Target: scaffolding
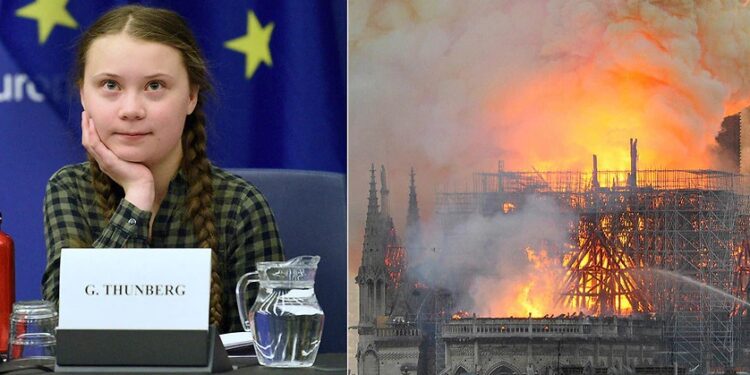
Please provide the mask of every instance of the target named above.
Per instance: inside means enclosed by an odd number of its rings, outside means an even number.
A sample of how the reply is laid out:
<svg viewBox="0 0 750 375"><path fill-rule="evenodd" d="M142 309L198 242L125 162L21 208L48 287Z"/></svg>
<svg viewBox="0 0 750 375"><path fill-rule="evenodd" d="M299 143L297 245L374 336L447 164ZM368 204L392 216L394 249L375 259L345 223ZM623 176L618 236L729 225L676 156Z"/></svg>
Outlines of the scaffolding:
<svg viewBox="0 0 750 375"><path fill-rule="evenodd" d="M473 189L467 192L439 191L436 196L436 214L447 235L471 215L511 214L535 196L550 197L563 209L573 214L573 221L565 224L570 230L570 242L560 246L570 249L560 260L568 271L560 300L600 316L629 314L639 312L656 314L665 320L675 360L692 368L698 367L704 374L734 367L735 354L740 346L740 317L748 311L719 290L746 299L750 277L750 252L747 186L744 175L710 170L655 170L597 171L595 159L593 172L565 171L530 171L516 172L500 170L496 173L478 173L473 176Z"/></svg>

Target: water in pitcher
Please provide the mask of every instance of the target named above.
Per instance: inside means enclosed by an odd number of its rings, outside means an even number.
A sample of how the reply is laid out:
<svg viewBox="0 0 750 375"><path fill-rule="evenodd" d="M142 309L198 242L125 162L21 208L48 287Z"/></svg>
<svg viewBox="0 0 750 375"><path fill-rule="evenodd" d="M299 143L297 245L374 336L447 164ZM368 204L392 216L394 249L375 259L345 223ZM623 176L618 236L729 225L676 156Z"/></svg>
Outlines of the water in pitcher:
<svg viewBox="0 0 750 375"><path fill-rule="evenodd" d="M314 278L320 256L301 256L285 261L258 262L258 271L245 274L239 280L236 291L239 311L244 329L252 333L257 357L260 364L273 367L308 367L313 365L319 348L323 329L324 313L318 303L314 289ZM248 284L259 283L258 293L251 308L247 310L244 303Z"/></svg>
<svg viewBox="0 0 750 375"><path fill-rule="evenodd" d="M312 288L308 289L296 289L277 288L261 290L261 295L267 295L266 303L261 305L257 312L251 313L251 324L254 337L255 351L261 364L276 367L305 367L312 366L320 345L320 338L323 332L323 312L318 305Z"/></svg>
<svg viewBox="0 0 750 375"><path fill-rule="evenodd" d="M280 316L263 312L256 312L254 318L255 347L259 362L264 365L276 367L308 367L313 365L319 348L324 318L322 311L317 314L290 315Z"/></svg>

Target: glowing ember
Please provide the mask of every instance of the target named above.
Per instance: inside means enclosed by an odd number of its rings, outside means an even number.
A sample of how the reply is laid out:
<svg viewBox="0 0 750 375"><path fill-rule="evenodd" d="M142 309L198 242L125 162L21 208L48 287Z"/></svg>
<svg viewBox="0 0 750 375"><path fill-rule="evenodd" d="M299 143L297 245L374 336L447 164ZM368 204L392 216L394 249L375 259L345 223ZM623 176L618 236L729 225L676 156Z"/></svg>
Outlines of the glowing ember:
<svg viewBox="0 0 750 375"><path fill-rule="evenodd" d="M461 310L459 310L451 316L451 319L454 320L458 320L466 318L468 318L472 315L467 311Z"/></svg>
<svg viewBox="0 0 750 375"><path fill-rule="evenodd" d="M389 246L386 251L385 262L389 277L392 283L397 287L400 285L404 271L406 268L406 252L404 247L396 246Z"/></svg>
<svg viewBox="0 0 750 375"><path fill-rule="evenodd" d="M390 282L397 288L399 287L404 273L406 269L406 249L401 245L395 228L391 227L388 233L385 258L384 261L388 274Z"/></svg>

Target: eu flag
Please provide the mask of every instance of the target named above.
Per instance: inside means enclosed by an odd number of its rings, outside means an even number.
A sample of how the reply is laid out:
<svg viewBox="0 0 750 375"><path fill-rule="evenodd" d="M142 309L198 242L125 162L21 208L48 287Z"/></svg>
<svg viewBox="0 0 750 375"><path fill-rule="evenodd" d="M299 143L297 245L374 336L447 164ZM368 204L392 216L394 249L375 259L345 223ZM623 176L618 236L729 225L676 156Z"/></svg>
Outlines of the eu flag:
<svg viewBox="0 0 750 375"><path fill-rule="evenodd" d="M224 167L251 167L287 168L346 172L345 1L302 1L286 0L282 1L227 1L217 2L147 1L143 4L173 9L187 19L203 49L216 83L216 99L208 109L211 124L209 150L212 160ZM77 131L79 124L77 92L69 86L69 76L76 36L104 11L126 1L44 0L0 1L0 38L11 57L35 84L35 88L71 129Z"/></svg>
<svg viewBox="0 0 750 375"><path fill-rule="evenodd" d="M214 100L206 104L208 118L209 156L215 164L224 167L282 168L346 172L346 4L344 0L202 1L139 1L145 5L171 9L184 16L197 38L209 65L216 89ZM80 143L80 106L77 89L71 83L71 73L76 39L94 20L109 9L134 1L46 0L0 0L0 209L6 218L2 228L13 235L17 246L17 295L19 299L40 298L40 281L45 262L41 207L47 178L63 165L84 160L85 155ZM343 341L337 351L344 351Z"/></svg>

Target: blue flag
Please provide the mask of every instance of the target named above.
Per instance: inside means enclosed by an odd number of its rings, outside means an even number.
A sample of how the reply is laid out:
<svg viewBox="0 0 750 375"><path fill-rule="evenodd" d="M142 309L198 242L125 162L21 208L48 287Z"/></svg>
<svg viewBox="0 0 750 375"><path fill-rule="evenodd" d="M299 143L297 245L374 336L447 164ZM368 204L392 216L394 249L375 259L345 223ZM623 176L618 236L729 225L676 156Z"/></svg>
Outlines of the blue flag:
<svg viewBox="0 0 750 375"><path fill-rule="evenodd" d="M157 1L142 2L148 5L170 8L184 16L193 30L207 59L217 87L216 98L207 108L209 119L209 155L219 166L234 167L287 168L346 172L346 43L345 26L346 6L344 1L286 1L235 1L213 2ZM40 94L69 128L78 132L80 107L76 88L70 86L70 74L76 37L103 12L127 1L43 0L0 1L0 39L10 55L34 85L27 85L25 96Z"/></svg>
<svg viewBox="0 0 750 375"><path fill-rule="evenodd" d="M141 1L145 5L171 9L182 15L191 27L207 60L216 89L214 99L205 106L208 118L208 155L220 167L282 168L346 172L346 0L214 1ZM40 299L40 282L45 263L42 204L47 179L63 165L83 161L86 156L80 142L80 111L79 94L71 79L76 40L83 31L108 9L134 1L44 0L0 0L0 187L0 208L5 218L2 229L12 235L16 241L17 299ZM336 343L338 352L345 350L342 342Z"/></svg>

